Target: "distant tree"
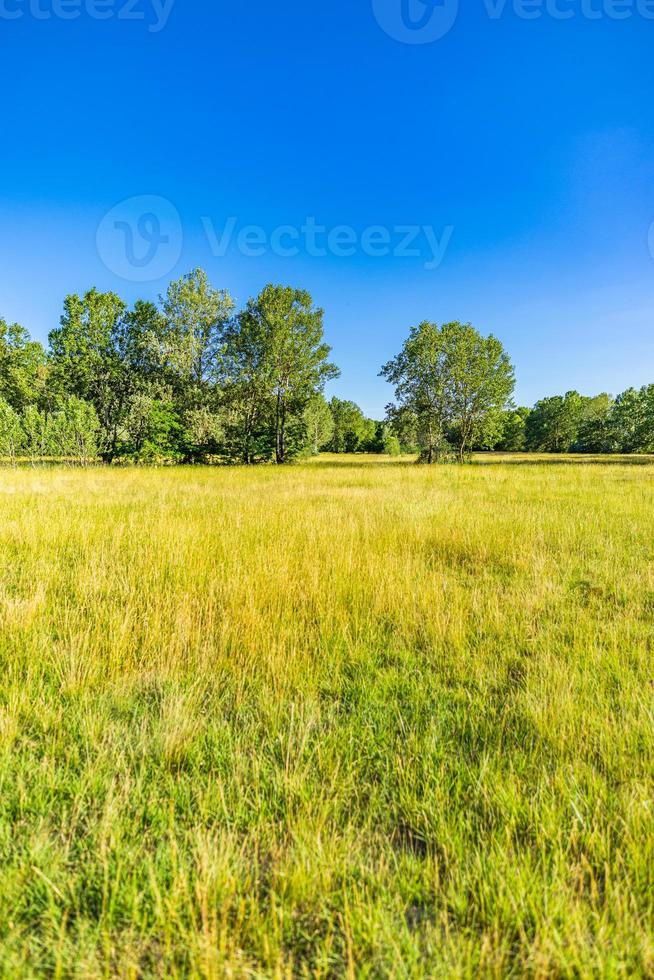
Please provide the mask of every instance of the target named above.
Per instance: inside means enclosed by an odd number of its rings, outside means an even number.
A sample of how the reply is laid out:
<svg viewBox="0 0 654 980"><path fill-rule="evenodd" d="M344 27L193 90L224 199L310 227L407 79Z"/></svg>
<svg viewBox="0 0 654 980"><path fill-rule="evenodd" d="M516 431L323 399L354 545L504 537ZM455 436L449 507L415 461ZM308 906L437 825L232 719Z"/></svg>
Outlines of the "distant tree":
<svg viewBox="0 0 654 980"><path fill-rule="evenodd" d="M497 437L500 417L512 393L515 383L512 365L499 340L492 336L484 337L469 324L454 322L441 325L425 322L412 330L399 355L383 367L381 374L394 386L398 405L390 407L389 420L397 422L404 413L411 419L425 461L431 463L447 454L453 443L460 461L474 444L491 444Z"/></svg>
<svg viewBox="0 0 654 980"><path fill-rule="evenodd" d="M362 436L359 445L360 450L367 453L374 453L380 450L378 435L378 423L372 419L364 417Z"/></svg>
<svg viewBox="0 0 654 980"><path fill-rule="evenodd" d="M353 453L358 451L366 434L366 419L361 409L352 401L332 397L329 406L333 421L333 432L329 449L335 453Z"/></svg>
<svg viewBox="0 0 654 980"><path fill-rule="evenodd" d="M583 399L581 418L578 426L576 438L573 447L574 451L585 453L610 453L615 451L616 444L612 421L613 400L608 394L604 393L594 397Z"/></svg>
<svg viewBox="0 0 654 980"><path fill-rule="evenodd" d="M621 451L645 453L654 453L654 383L641 388L635 393L632 389L619 398L616 403L616 410L614 418L615 425L623 440Z"/></svg>
<svg viewBox="0 0 654 980"><path fill-rule="evenodd" d="M135 461L152 463L163 462L181 462L185 458L187 437L182 422L174 404L157 397L143 394L133 400L128 428L130 435L130 440L123 448L122 456Z"/></svg>
<svg viewBox="0 0 654 980"><path fill-rule="evenodd" d="M580 426L584 416L584 399L577 391L568 391L565 396L555 396L543 399L537 402L526 423L526 438L528 450L541 452L562 453L570 452L576 442Z"/></svg>
<svg viewBox="0 0 654 980"><path fill-rule="evenodd" d="M200 461L219 454L224 441L225 426L223 417L213 399L201 407L187 411L183 414L182 442L185 448L185 454L184 458L188 461Z"/></svg>
<svg viewBox="0 0 654 980"><path fill-rule="evenodd" d="M610 421L610 427L614 450L619 452L626 453L638 452L641 446L644 423L644 407L641 393L632 387L617 396L611 410Z"/></svg>
<svg viewBox="0 0 654 980"><path fill-rule="evenodd" d="M171 391L174 374L171 362L172 356L167 344L168 328L165 316L156 304L138 299L135 303L133 310L125 312L124 316L117 322L113 340L117 352L121 360L129 370L132 377L139 381L135 386L138 395L146 391L152 396Z"/></svg>
<svg viewBox="0 0 654 980"><path fill-rule="evenodd" d="M377 454L385 454L387 450L387 442L393 436L397 438L395 434L387 422L370 420L366 420L367 427L369 428L369 433L363 446L365 452Z"/></svg>
<svg viewBox="0 0 654 980"><path fill-rule="evenodd" d="M333 436L334 424L332 413L322 393L318 393L312 397L305 407L304 415L307 437L307 451L313 455L317 455L324 446L328 445Z"/></svg>
<svg viewBox="0 0 654 980"><path fill-rule="evenodd" d="M526 424L531 412L530 408L519 407L509 409L503 412L501 418L501 433L499 441L495 446L498 451L505 452L524 452L526 448Z"/></svg>
<svg viewBox="0 0 654 980"><path fill-rule="evenodd" d="M385 455L393 456L397 456L401 455L401 446L399 438L392 431L390 427L387 425L383 427L382 450Z"/></svg>
<svg viewBox="0 0 654 980"><path fill-rule="evenodd" d="M487 449L495 443L501 430L501 417L512 395L515 385L514 369L500 341L492 335L484 337L469 324L457 323L444 324L443 330L445 343L447 369L450 377L453 440L458 449L460 460L475 444Z"/></svg>
<svg viewBox="0 0 654 980"><path fill-rule="evenodd" d="M26 407L39 401L44 391L46 379L47 361L45 350L40 343L31 340L28 332L18 324L9 324L0 317L0 397L16 410L21 411Z"/></svg>

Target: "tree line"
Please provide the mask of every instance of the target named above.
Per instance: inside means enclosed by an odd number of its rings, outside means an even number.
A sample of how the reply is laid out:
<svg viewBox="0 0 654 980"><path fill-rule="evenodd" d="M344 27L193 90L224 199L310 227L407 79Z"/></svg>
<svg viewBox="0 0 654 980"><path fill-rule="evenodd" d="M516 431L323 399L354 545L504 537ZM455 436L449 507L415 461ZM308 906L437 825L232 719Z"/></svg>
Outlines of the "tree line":
<svg viewBox="0 0 654 980"><path fill-rule="evenodd" d="M592 397L581 396L577 391L542 399L532 408L512 408L504 413L502 437L494 448L503 451L615 454L654 453L654 383L636 389L630 388L615 397L605 393Z"/></svg>
<svg viewBox="0 0 654 980"><path fill-rule="evenodd" d="M516 407L512 400L515 385L514 368L499 339L482 335L469 324L424 322L412 329L400 352L379 373L394 387L395 397L383 420L368 419L354 401L324 398L325 384L339 375L324 338L323 313L305 290L269 284L239 311L228 291L215 288L198 268L170 285L157 304L139 299L130 309L116 293L93 290L66 297L59 325L50 332L46 349L21 326L0 320L0 457L13 458L161 462L285 463L323 451L351 453L417 454L422 461L463 460L471 450L619 453L654 452L654 384L613 398L605 393L589 399L573 392L539 401L532 409Z"/></svg>

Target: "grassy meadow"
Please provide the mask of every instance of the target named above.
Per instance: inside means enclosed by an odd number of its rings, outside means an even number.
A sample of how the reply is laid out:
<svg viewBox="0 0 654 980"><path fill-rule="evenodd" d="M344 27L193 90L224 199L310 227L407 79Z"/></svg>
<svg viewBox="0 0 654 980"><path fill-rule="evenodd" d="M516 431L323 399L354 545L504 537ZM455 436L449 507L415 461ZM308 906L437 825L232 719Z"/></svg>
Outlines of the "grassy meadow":
<svg viewBox="0 0 654 980"><path fill-rule="evenodd" d="M0 469L0 977L30 977L619 977L654 975L654 465L612 460L556 465L540 459L427 468L404 461L326 458L290 468Z"/></svg>

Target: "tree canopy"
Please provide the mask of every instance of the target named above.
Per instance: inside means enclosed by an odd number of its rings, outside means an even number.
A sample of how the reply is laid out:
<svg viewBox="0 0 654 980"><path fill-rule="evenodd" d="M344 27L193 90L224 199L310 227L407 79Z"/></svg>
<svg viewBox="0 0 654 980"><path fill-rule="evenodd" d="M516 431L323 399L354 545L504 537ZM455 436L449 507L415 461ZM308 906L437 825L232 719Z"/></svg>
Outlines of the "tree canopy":
<svg viewBox="0 0 654 980"><path fill-rule="evenodd" d="M496 441L501 428L501 412L506 409L515 386L513 367L500 341L492 335L484 337L470 324L463 324L457 321L440 325L425 321L411 331L400 353L383 367L381 373L395 388L396 404L389 405L388 416L391 421L414 429L424 460L431 464L454 449L461 460L474 444L489 445Z"/></svg>

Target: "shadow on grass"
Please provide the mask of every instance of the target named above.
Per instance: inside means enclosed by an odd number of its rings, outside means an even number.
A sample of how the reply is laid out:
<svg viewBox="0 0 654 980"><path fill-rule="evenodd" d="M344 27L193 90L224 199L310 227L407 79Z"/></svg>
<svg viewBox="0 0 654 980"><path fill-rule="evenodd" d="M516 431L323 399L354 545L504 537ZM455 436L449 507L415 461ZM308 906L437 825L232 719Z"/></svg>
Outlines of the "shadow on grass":
<svg viewBox="0 0 654 980"><path fill-rule="evenodd" d="M654 466L654 455L543 454L505 453L476 453L463 465L497 465L504 464L518 466L587 466L591 465L600 466ZM330 454L315 458L309 462L322 468L337 469L359 467L363 465L395 468L419 465L416 456L404 456L399 458L365 454L344 454L340 456ZM457 463L437 464L434 466L457 466Z"/></svg>

